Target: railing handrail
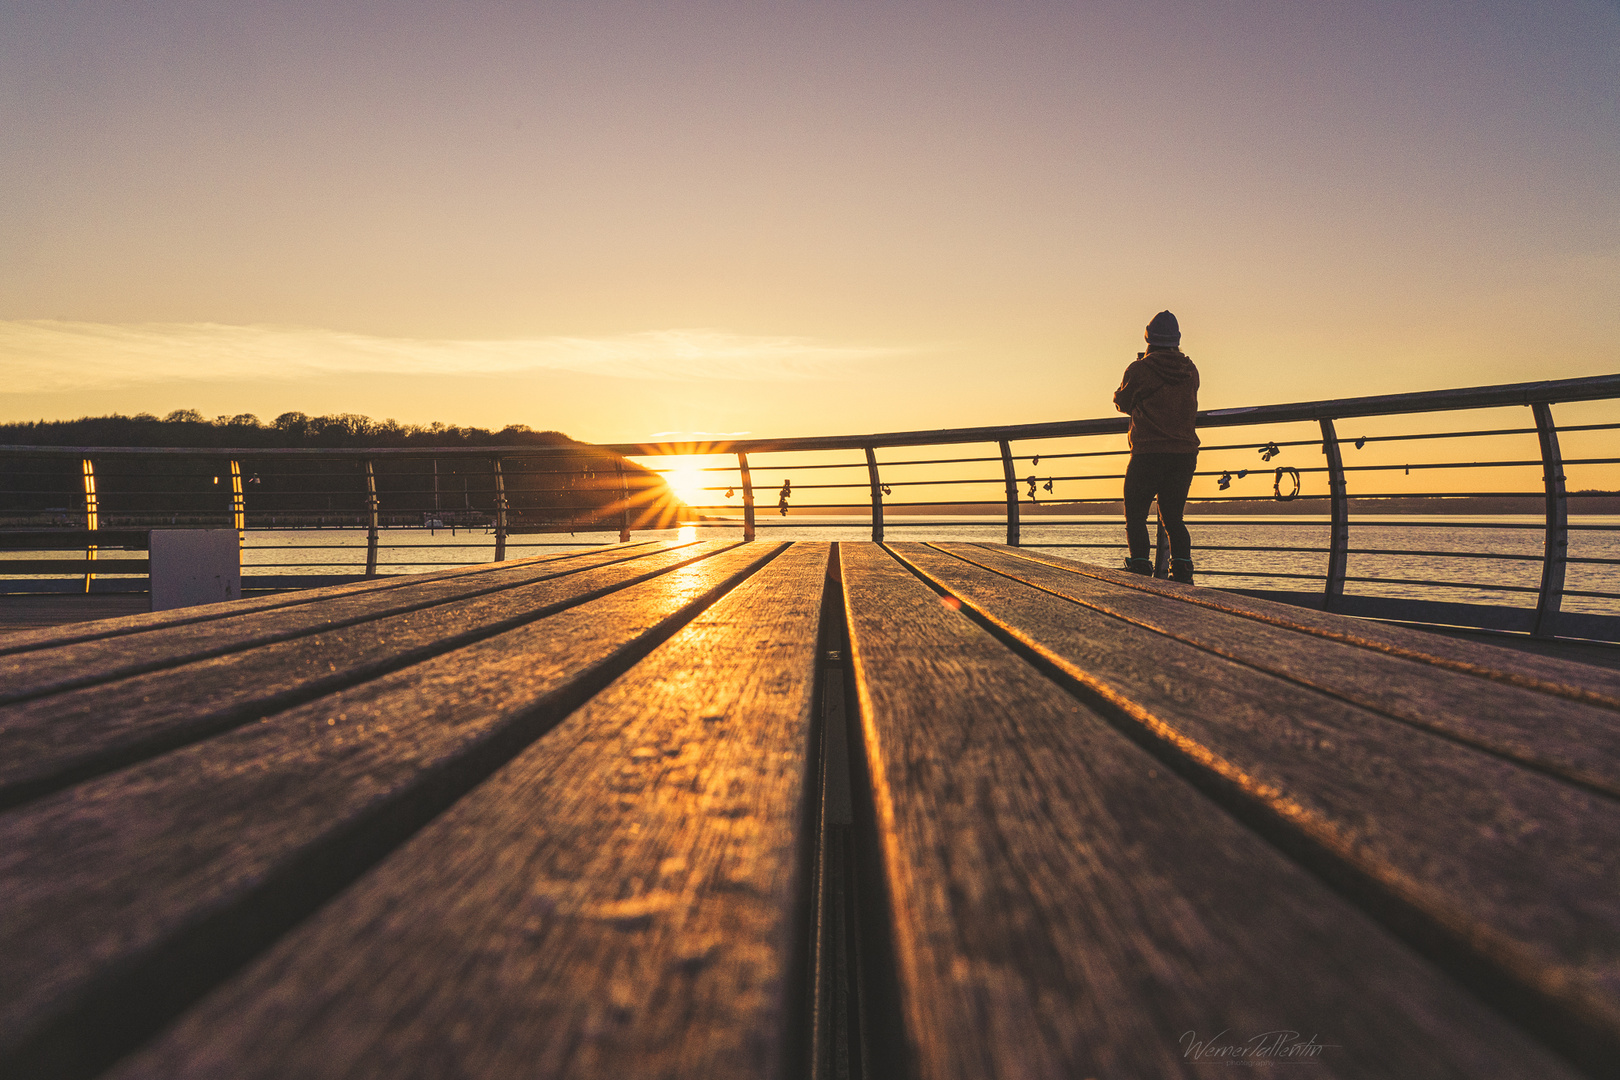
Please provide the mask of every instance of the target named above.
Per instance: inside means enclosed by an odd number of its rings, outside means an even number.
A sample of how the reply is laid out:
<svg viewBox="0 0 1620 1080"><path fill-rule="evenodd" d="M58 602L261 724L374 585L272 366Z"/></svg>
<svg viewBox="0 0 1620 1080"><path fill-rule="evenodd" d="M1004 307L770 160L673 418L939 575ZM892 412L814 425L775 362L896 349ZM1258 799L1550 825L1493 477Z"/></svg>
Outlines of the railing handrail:
<svg viewBox="0 0 1620 1080"><path fill-rule="evenodd" d="M1203 411L1197 415L1198 427L1246 426L1255 424L1429 412L1620 398L1620 373L1606 375L1558 380ZM1127 416L1071 421L850 435L731 440L712 442L596 444L602 449L635 456L801 450L863 449L869 447L992 442L1123 433L1129 428Z"/></svg>
<svg viewBox="0 0 1620 1080"><path fill-rule="evenodd" d="M710 442L578 443L566 446L507 445L476 447L308 447L286 448L242 447L140 447L0 445L0 453L54 455L97 453L256 457L269 456L406 456L427 457L577 454L601 451L632 456L656 456L854 449L1009 441L1123 433L1129 428L1127 416L1069 421L848 435L719 440ZM1620 397L1620 373L1589 377L1202 411L1197 416L1198 427L1228 427L1273 423L1559 403Z"/></svg>
<svg viewBox="0 0 1620 1080"><path fill-rule="evenodd" d="M573 473L582 467L617 481L617 500L606 506L552 504L553 524L578 524L577 509L617 515L621 543L630 539L632 498L627 484L630 469L655 473L627 463L627 457L735 454L743 498L744 539L755 537L755 495L748 456L750 452L860 451L865 458L866 484L806 484L803 489L866 487L869 497L873 541L884 539L885 498L891 493L875 451L880 448L995 443L999 458L965 458L959 460L1001 461L1008 545L1020 546L1020 485L1028 484L1027 498L1036 498L1037 475L1019 478L1012 442L1124 433L1130 421L1120 416L1076 421L834 436L689 442L429 447L121 447L0 446L0 458L15 459L32 455L82 458L86 562L94 560L101 502L96 485L95 460L125 456L229 460L231 520L241 532L247 521L241 462L261 459L342 461L365 474L368 577L378 574L379 529L383 526L378 463L403 459L483 463L492 477L496 562L505 558L510 506L503 462L540 462L539 474L558 475L557 467ZM1198 413L1197 424L1206 428L1254 426L1307 422L1319 428L1325 466L1284 466L1275 468L1275 494L1285 502L1299 495L1301 473L1327 472L1332 514L1322 608L1334 611L1354 598L1345 595L1345 583L1376 580L1413 584L1400 578L1349 577L1351 500L1346 474L1364 469L1404 467L1409 474L1413 465L1346 467L1340 449L1341 437L1335 423L1350 418L1528 406L1534 415L1535 428L1510 431L1490 428L1445 432L1446 438L1533 432L1539 437L1545 511L1541 586L1462 584L1458 587L1538 592L1533 625L1526 628L1536 637L1556 636L1564 595L1614 598L1610 593L1565 589L1569 534L1580 525L1570 525L1565 464L1585 463L1585 458L1564 459L1550 406L1558 403L1620 399L1620 373L1592 377L1216 410ZM1168 558L1168 538L1161 523L1158 550L1161 575ZM811 503L800 510L859 509L859 504ZM1533 465L1528 461L1439 463L1446 468L1490 464ZM1478 492L1421 492L1420 498L1491 494ZM440 467L433 464L434 513L438 513ZM1574 425L1569 430L1614 430L1620 424ZM1280 452L1274 441L1261 448L1264 462ZM789 483L783 480L781 513L788 513ZM1269 571L1260 576L1278 578L1316 576ZM950 461L896 461L894 465L946 464ZM1309 446L1316 439L1284 441L1281 446ZM1292 493L1281 491L1285 473L1292 474ZM511 470L511 478L536 475L533 469ZM897 507L915 508L937 504L901 501ZM974 482L929 479L898 484ZM780 469L836 467L827 465L783 465ZM1220 488L1226 490L1232 473L1221 475ZM278 471L266 461L259 467L272 475ZM1596 458L1591 463L1612 464L1617 458ZM293 476L316 475L294 466ZM1055 477L1048 476L1044 490L1051 493ZM85 589L90 589L92 570L85 571ZM1620 630L1603 630L1605 636L1620 637ZM1361 492L1360 499L1389 497ZM183 497L186 491L165 492L161 495ZM973 505L995 505L989 500L972 500ZM1230 451L1246 444L1210 448ZM1353 445L1359 450L1367 440L1356 438ZM667 517L659 510L652 515L658 522ZM1100 476L1061 479L1120 479ZM1239 469L1240 478L1255 470ZM690 520L676 513L672 520ZM459 474L465 465L451 466Z"/></svg>

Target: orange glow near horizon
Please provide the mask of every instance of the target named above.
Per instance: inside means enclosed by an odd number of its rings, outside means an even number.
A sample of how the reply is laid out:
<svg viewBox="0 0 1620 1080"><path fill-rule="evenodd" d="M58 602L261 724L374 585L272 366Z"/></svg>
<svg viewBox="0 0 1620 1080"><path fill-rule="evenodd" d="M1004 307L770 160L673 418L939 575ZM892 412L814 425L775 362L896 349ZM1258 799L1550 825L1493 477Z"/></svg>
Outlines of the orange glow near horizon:
<svg viewBox="0 0 1620 1080"><path fill-rule="evenodd" d="M1177 313L1208 410L1593 375L1620 370L1620 267L1608 223L1620 219L1620 142L1612 138L1620 9L1583 0L1546 0L1531 20L1508 5L1163 4L887 5L714 5L702 19L676 5L461 4L452 20L428 4L390 5L386 19L335 5L287 4L261 22L246 5L10 5L0 10L0 112L25 119L0 142L7 258L0 261L0 421L196 410L205 416L351 413L405 423L555 430L582 441L703 447L750 439L1063 421L1113 415L1112 394L1156 310ZM735 471L674 479L680 498L722 505Z"/></svg>
<svg viewBox="0 0 1620 1080"><path fill-rule="evenodd" d="M708 484L708 477L700 468L678 459L673 459L670 471L664 473L664 479L676 497L689 507L700 506L712 499L712 493L703 490Z"/></svg>
<svg viewBox="0 0 1620 1080"><path fill-rule="evenodd" d="M645 456L633 458L641 465L659 474L664 481L671 495L687 508L724 511L728 504L728 491L734 504L740 504L735 455L688 454L664 456Z"/></svg>

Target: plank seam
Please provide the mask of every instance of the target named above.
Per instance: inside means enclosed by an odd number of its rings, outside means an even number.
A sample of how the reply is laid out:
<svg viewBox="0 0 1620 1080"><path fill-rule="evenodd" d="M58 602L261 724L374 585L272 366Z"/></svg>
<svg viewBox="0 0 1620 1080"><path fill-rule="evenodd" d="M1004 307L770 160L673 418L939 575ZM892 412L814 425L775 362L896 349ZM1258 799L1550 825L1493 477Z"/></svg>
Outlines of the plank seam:
<svg viewBox="0 0 1620 1080"><path fill-rule="evenodd" d="M1208 608L1239 617L1350 645L1448 669L1470 675L1613 710L1620 710L1620 697L1602 692L1434 655L1415 649L1306 625L1272 615L1265 615L1222 604L1203 597L1179 592L1169 593L1140 583L1121 581L1092 572L1082 564L1067 566L1008 548L1007 554L1032 562L1094 579L1118 587L1131 589Z"/></svg>
<svg viewBox="0 0 1620 1080"><path fill-rule="evenodd" d="M736 545L712 552L467 631L290 690L224 709L192 727L160 733L116 748L107 753L48 774L0 786L0 810L11 809L75 784L221 734L267 715L367 682L509 631L733 549Z"/></svg>
<svg viewBox="0 0 1620 1080"><path fill-rule="evenodd" d="M586 567L572 567L554 574L546 574L517 583L498 585L447 598L426 601L379 613L362 614L345 620L302 629L274 633L228 646L202 650L175 657L165 657L77 679L67 679L38 689L12 694L0 693L0 705L18 704L73 690L111 683L131 676L180 667L193 662L231 654L359 624L457 602L632 561L653 553L642 553ZM678 550L686 544L665 550ZM713 553L728 550L737 543ZM258 614L254 611L234 614Z"/></svg>
<svg viewBox="0 0 1620 1080"><path fill-rule="evenodd" d="M1209 798L1220 807L1456 979L1460 984L1592 1075L1605 1075L1620 1052L1620 1011L1576 971L1537 959L1516 941L1467 916L1443 894L1409 877L1357 844L1353 836L1179 731L1144 707L1030 639L932 578L886 545L879 545L931 590L960 604L961 613Z"/></svg>
<svg viewBox="0 0 1620 1080"><path fill-rule="evenodd" d="M416 777L415 781L345 827L301 850L259 884L142 955L131 957L105 980L87 990L74 1005L51 1017L10 1048L4 1063L6 1077L20 1080L87 1080L133 1050L387 856L472 789L519 754L718 600L780 556L791 545L782 542L771 552L742 567L564 685L539 698L459 754Z"/></svg>
<svg viewBox="0 0 1620 1080"><path fill-rule="evenodd" d="M896 834L891 796L885 783L881 792L873 777L885 775L882 763L870 760L877 745L871 706L865 698L854 646L855 633L841 558L836 600L843 649L841 660L852 823L847 827L844 854L846 932L850 940L850 992L855 998L849 1052L853 1066L847 1074L896 1080L912 1080L920 1075L920 1057L905 1019L905 987L901 973L899 931L903 922L896 917L891 871L899 854L889 844Z"/></svg>
<svg viewBox="0 0 1620 1080"><path fill-rule="evenodd" d="M584 551L553 556L537 556L530 560L518 560L480 565L418 575L388 575L405 580L356 583L306 590L292 590L284 602L273 602L247 610L217 611L191 616L182 616L158 623L112 628L77 634L68 631L50 640L0 646L0 657L96 640L109 640L134 634L190 625L248 614L279 610L315 603L337 596L385 593L405 586L504 569L558 562L593 553ZM644 541L630 546L639 547L655 541Z"/></svg>
<svg viewBox="0 0 1620 1080"><path fill-rule="evenodd" d="M947 551L930 541L926 546L942 554L1029 588L1189 646L1231 663L1344 703L1353 707L1529 769L1611 800L1620 800L1620 790L1603 777L1478 739L1424 720L1403 716L1376 705L1368 704L1302 678L1239 656L1090 601L1068 595L968 558L957 552Z"/></svg>

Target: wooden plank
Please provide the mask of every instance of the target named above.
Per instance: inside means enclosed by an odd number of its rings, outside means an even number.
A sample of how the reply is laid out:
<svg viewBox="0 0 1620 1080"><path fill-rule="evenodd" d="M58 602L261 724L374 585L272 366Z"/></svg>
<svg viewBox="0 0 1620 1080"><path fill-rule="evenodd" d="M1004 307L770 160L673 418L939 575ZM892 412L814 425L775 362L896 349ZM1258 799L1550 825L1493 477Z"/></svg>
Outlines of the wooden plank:
<svg viewBox="0 0 1620 1080"><path fill-rule="evenodd" d="M1184 601L1332 640L1608 708L1620 708L1620 672L1550 657L1532 656L1478 642L1466 642L1387 623L1347 619L1333 614L1214 589L1185 586L1001 545L974 545L1005 551L1013 556L1158 595L1176 597Z"/></svg>
<svg viewBox="0 0 1620 1080"><path fill-rule="evenodd" d="M0 807L13 806L73 783L463 646L698 560L734 544L718 541L653 554L415 610L0 707Z"/></svg>
<svg viewBox="0 0 1620 1080"><path fill-rule="evenodd" d="M1197 1076L1209 1071L1188 1056L1192 1041L1244 1045L1264 1032L1296 1031L1313 1075L1345 1077L1513 1077L1570 1075L1567 1069L1335 894L937 596L886 553L872 545L840 545L854 669L877 827L886 868L903 1014L919 1078ZM1278 1058L1270 1075L1283 1075L1291 1059Z"/></svg>
<svg viewBox="0 0 1620 1080"><path fill-rule="evenodd" d="M1010 553L964 545L928 546L1085 606L1251 667L1334 695L1352 703L1620 797L1620 717L1612 710L1340 642L1185 601L1182 595L1165 596L1013 557Z"/></svg>
<svg viewBox="0 0 1620 1080"><path fill-rule="evenodd" d="M1264 673L1239 667L1209 653L994 574L921 545L896 545L896 550L963 604L1052 667L1150 749L1386 919L1403 926L1409 939L1452 964L1574 1058L1591 1061L1620 1052L1620 809L1614 800Z"/></svg>
<svg viewBox="0 0 1620 1080"><path fill-rule="evenodd" d="M829 545L800 543L725 597L440 817L121 1068L113 1077L443 1077L764 1078L788 1072L790 1046L804 1018L790 1013L799 929L793 917L800 892L810 744L817 636Z"/></svg>
<svg viewBox="0 0 1620 1080"><path fill-rule="evenodd" d="M78 593L67 594L29 593L0 595L0 642L5 642L9 633L43 629L146 612L149 608L149 598L143 594Z"/></svg>
<svg viewBox="0 0 1620 1080"><path fill-rule="evenodd" d="M533 623L25 805L0 816L0 1075L88 1074L145 1038L154 1028L348 883L781 549L778 544L740 547Z"/></svg>
<svg viewBox="0 0 1620 1080"><path fill-rule="evenodd" d="M597 551L582 551L485 564L411 575L389 575L369 580L158 612L147 612L90 624L78 624L10 634L0 640L0 655L58 646L96 639L115 637L156 629L232 617L237 615L324 602L335 597L415 586L426 582L546 563L559 563L592 555ZM614 552L673 547L671 543L646 542L613 547Z"/></svg>
<svg viewBox="0 0 1620 1080"><path fill-rule="evenodd" d="M331 596L318 603L262 610L241 616L231 609L219 613L221 617L166 626L142 632L0 657L0 704L18 701L275 642L323 630L332 630L373 619L492 592L533 581L576 573L595 566L644 557L641 553L594 553L559 566L542 563L507 564L501 569L473 575L459 575L400 588Z"/></svg>

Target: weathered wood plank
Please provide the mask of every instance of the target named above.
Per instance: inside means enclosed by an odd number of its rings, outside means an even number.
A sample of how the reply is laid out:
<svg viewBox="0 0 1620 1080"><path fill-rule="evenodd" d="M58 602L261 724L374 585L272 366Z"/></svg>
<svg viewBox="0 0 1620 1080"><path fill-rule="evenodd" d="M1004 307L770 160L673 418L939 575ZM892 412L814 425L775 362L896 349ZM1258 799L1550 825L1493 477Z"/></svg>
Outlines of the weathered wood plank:
<svg viewBox="0 0 1620 1080"><path fill-rule="evenodd" d="M18 1077L85 1071L110 1060L308 913L781 549L767 543L734 549L455 651L0 814L0 1074Z"/></svg>
<svg viewBox="0 0 1620 1080"><path fill-rule="evenodd" d="M1620 708L1620 672L1551 657L1533 656L1479 642L1466 642L1387 623L1346 617L1214 589L1190 587L1003 545L975 545L1127 587L1166 596L1333 640L1609 708Z"/></svg>
<svg viewBox="0 0 1620 1080"><path fill-rule="evenodd" d="M1236 1045L1265 1032L1291 1030L1325 1048L1310 1056L1313 1074L1348 1077L1508 1077L1568 1075L1565 1068L1336 895L931 592L881 549L841 544L853 663L893 915L903 1010L920 1078L1197 1076L1208 1071L1187 1056L1188 1042L1217 1036ZM1289 1060L1256 1061L1258 1075L1289 1075Z"/></svg>
<svg viewBox="0 0 1620 1080"><path fill-rule="evenodd" d="M389 615L471 597L534 581L576 573L597 566L645 557L642 551L627 553L599 552L556 565L545 562L512 564L477 574L457 575L416 585L333 597L321 603L278 608L241 615L226 611L227 618L185 622L132 635L96 639L61 647L0 657L0 703L8 703L280 641L321 630L329 630Z"/></svg>
<svg viewBox="0 0 1620 1080"><path fill-rule="evenodd" d="M1333 694L1349 702L1620 796L1620 717L1616 711L1461 672L1239 616L1216 609L1066 571L971 545L927 545L1085 606L1198 647L1223 658Z"/></svg>
<svg viewBox="0 0 1620 1080"><path fill-rule="evenodd" d="M451 577L502 570L540 563L558 563L598 553L594 551L579 551L407 575L387 575L367 581L298 590L159 612L141 612L112 618L15 631L0 638L0 655L70 644L100 638L115 637L157 628L226 618L241 614L309 604L355 593L383 591ZM650 547L655 541L617 546L611 550L622 552ZM674 546L666 542L656 546Z"/></svg>
<svg viewBox="0 0 1620 1080"><path fill-rule="evenodd" d="M722 599L485 782L112 1075L119 1077L435 1077L761 1078L783 1074L792 1034L806 1019L789 1013L799 880L810 738L818 626L828 553L826 544L798 544Z"/></svg>
<svg viewBox="0 0 1620 1080"><path fill-rule="evenodd" d="M1010 580L921 545L896 545L897 551L954 596L1092 695L1123 728L1381 914L1405 925L1412 940L1455 963L1570 1055L1589 1062L1620 1050L1620 807L1614 800L1275 677L1229 663L1209 653Z"/></svg>
<svg viewBox="0 0 1620 1080"><path fill-rule="evenodd" d="M387 616L203 660L0 707L0 807L13 806L61 787L457 648L712 554L728 545L718 540L577 571L396 615Z"/></svg>

